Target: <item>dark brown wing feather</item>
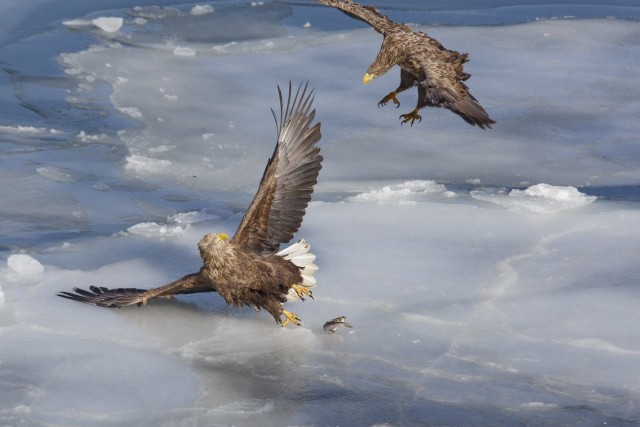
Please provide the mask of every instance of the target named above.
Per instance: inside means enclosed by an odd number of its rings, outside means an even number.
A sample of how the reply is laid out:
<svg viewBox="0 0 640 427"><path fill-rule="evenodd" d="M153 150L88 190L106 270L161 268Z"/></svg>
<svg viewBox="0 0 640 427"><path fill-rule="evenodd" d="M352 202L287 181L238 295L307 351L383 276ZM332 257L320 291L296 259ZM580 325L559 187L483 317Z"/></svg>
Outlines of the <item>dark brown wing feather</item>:
<svg viewBox="0 0 640 427"><path fill-rule="evenodd" d="M256 195L246 212L232 240L236 244L245 247L258 254L268 254L277 252L280 244L288 243L300 227L304 215L321 167L322 157L316 143L321 139L320 122L310 127L315 115L315 110L310 111L313 100L312 90L307 93L307 85L299 87L293 99L291 84L289 84L289 92L285 106L280 87L278 91L280 100L280 112L279 119L272 110L278 131L278 140L273 154L267 164Z"/></svg>
<svg viewBox="0 0 640 427"><path fill-rule="evenodd" d="M478 126L482 129L488 128L492 128L492 125L496 123L493 119L490 118L488 114L477 100L477 99L467 92L467 95L461 98L459 97L445 105L445 106L465 120L469 124Z"/></svg>
<svg viewBox="0 0 640 427"><path fill-rule="evenodd" d="M204 279L200 273L193 273L161 287L155 288L149 290L133 288L123 288L111 289L104 287L90 286L89 291L78 288L73 289L74 292L61 292L57 294L60 297L102 307L121 307L131 305L142 305L149 299L162 296L166 297L177 294L182 294L215 291L211 282Z"/></svg>
<svg viewBox="0 0 640 427"><path fill-rule="evenodd" d="M385 34L390 29L400 27L398 26L407 27L403 24L397 24L390 20L387 16L380 14L378 10L371 6L363 6L349 0L345 1L333 0L316 0L318 3L337 8L350 17L364 22L368 24L381 34Z"/></svg>
<svg viewBox="0 0 640 427"><path fill-rule="evenodd" d="M421 108L425 106L447 108L461 117L469 124L478 126L483 129L495 123L473 95L469 91L469 89L464 82L470 78L470 74L464 72L464 65L468 60L468 55L444 48L439 42L423 33L416 33L411 37L407 37L404 43L403 50L408 53L415 63L419 64L422 72L426 78L418 87L420 102L417 106Z"/></svg>

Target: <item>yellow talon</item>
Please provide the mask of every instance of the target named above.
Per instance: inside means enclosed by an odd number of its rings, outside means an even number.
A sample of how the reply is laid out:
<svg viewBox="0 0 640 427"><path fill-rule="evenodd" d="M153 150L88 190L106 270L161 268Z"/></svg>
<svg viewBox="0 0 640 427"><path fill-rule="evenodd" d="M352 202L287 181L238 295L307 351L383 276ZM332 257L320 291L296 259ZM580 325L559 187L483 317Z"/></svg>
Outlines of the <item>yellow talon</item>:
<svg viewBox="0 0 640 427"><path fill-rule="evenodd" d="M314 299L312 295L312 291L308 288L304 286L297 284L295 284L291 286L297 294L299 298L303 301L305 300L304 296L308 296L312 299Z"/></svg>
<svg viewBox="0 0 640 427"><path fill-rule="evenodd" d="M297 315L296 314L283 309L282 310L282 315L284 315L286 319L285 320L282 324L282 327L284 327L290 322L298 326L301 326L301 321Z"/></svg>
<svg viewBox="0 0 640 427"><path fill-rule="evenodd" d="M379 108L386 105L389 101L393 101L394 105L395 103L396 108L398 108L400 104L396 97L397 93L397 92L394 91L385 96L378 104Z"/></svg>
<svg viewBox="0 0 640 427"><path fill-rule="evenodd" d="M419 110L419 108L417 108L407 114L400 115L400 119L402 119L402 124L406 123L410 121L411 121L410 125L412 126L416 120L421 121L422 117L418 114Z"/></svg>

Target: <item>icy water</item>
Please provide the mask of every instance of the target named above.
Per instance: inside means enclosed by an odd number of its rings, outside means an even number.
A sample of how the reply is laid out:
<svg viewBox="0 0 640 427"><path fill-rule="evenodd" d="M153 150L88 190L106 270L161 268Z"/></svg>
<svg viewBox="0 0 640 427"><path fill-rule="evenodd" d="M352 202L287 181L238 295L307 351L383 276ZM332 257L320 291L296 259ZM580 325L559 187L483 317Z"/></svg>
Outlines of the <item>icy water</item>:
<svg viewBox="0 0 640 427"><path fill-rule="evenodd" d="M470 53L468 86L498 124L483 132L446 110L424 110L421 124L400 127L398 116L414 108L415 90L402 93L400 108L377 108L377 101L398 85L397 69L363 87L360 79L380 48L380 35L337 11L301 1L180 3L174 1L4 1L0 5L0 264L0 426L497 426L628 426L640 424L640 272L640 84L640 7L634 2L391 1L371 2L394 19L411 23L453 49ZM322 122L324 167L298 237L310 241L320 267L314 300L288 306L303 319L303 328L278 328L268 314L228 307L217 294L189 295L122 310L101 309L57 298L54 293L77 286L156 287L200 268L196 242L207 232L233 232L253 195L276 138L270 109L277 104L276 86L308 80L316 90L317 119ZM321 328L325 321L345 314L354 326L327 336Z"/></svg>

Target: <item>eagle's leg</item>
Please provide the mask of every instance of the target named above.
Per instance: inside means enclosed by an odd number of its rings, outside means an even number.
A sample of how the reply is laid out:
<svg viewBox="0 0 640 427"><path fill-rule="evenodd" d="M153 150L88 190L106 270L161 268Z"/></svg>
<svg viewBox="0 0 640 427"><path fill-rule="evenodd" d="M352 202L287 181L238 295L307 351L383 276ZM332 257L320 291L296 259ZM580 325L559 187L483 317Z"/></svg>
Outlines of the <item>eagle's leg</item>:
<svg viewBox="0 0 640 427"><path fill-rule="evenodd" d="M401 68L401 75L400 73L401 80L399 86L395 90L391 92L387 95L378 103L378 107L381 107L385 105L392 100L396 107L397 108L401 105L397 99L397 94L402 92L414 86L417 80L415 76L409 72Z"/></svg>
<svg viewBox="0 0 640 427"><path fill-rule="evenodd" d="M420 109L420 108L416 107L414 110L407 114L400 115L400 118L402 121L401 125L410 121L410 125L412 126L417 119L419 122L423 119L422 118L418 113Z"/></svg>
<svg viewBox="0 0 640 427"><path fill-rule="evenodd" d="M378 106L379 108L386 105L389 101L393 101L393 102L396 106L396 108L398 108L400 104L396 97L397 93L398 92L394 91L392 92L391 92L383 98L378 102Z"/></svg>
<svg viewBox="0 0 640 427"><path fill-rule="evenodd" d="M288 311L283 308L280 313L285 316L285 320L286 321L282 322L282 327L284 327L290 322L298 326L301 326L301 321L299 317L294 313Z"/></svg>
<svg viewBox="0 0 640 427"><path fill-rule="evenodd" d="M311 289L308 288L302 285L296 284L295 284L291 286L297 294L299 298L303 301L305 300L305 296L312 298L310 299L314 299L312 293Z"/></svg>

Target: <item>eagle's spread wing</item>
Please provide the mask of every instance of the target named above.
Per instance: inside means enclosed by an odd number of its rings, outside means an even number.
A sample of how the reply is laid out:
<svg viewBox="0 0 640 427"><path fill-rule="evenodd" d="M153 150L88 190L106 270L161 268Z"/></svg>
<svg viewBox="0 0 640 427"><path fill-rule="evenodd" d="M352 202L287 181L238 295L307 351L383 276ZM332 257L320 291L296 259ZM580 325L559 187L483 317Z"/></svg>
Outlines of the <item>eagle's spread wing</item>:
<svg viewBox="0 0 640 427"><path fill-rule="evenodd" d="M405 25L395 23L386 16L381 14L377 9L371 6L364 6L354 3L350 0L341 1L337 0L316 0L318 3L337 8L350 17L356 19L360 20L368 24L381 34L386 34L387 31L393 28L401 27L405 27Z"/></svg>
<svg viewBox="0 0 640 427"><path fill-rule="evenodd" d="M272 110L278 131L278 140L273 154L267 164L256 195L247 210L232 240L236 244L246 247L258 254L268 254L277 252L280 244L289 242L300 227L304 215L320 170L322 158L319 148L315 145L320 139L320 122L310 127L315 115L315 110L310 111L313 100L313 91L307 92L307 85L299 87L293 99L291 85L289 83L289 93L285 104L279 87L278 91L280 99L280 114L279 119Z"/></svg>
<svg viewBox="0 0 640 427"><path fill-rule="evenodd" d="M424 100L426 106L447 108L458 115L471 125L476 125L483 129L495 123L473 95L469 91L464 81L471 76L463 71L463 64L468 61L467 56L456 51L448 50L430 43L426 45L428 49L419 49L420 44L408 49L409 56L419 65L426 78L418 87L420 99ZM423 35L429 41L434 40Z"/></svg>
<svg viewBox="0 0 640 427"><path fill-rule="evenodd" d="M194 273L163 286L149 290L133 288L119 288L109 289L104 287L90 286L89 291L75 287L72 292L61 292L57 294L58 296L92 305L104 307L119 307L131 305L141 305L146 304L147 300L156 297L167 297L178 294L205 292L210 292L215 291L210 281L205 280L200 273Z"/></svg>

